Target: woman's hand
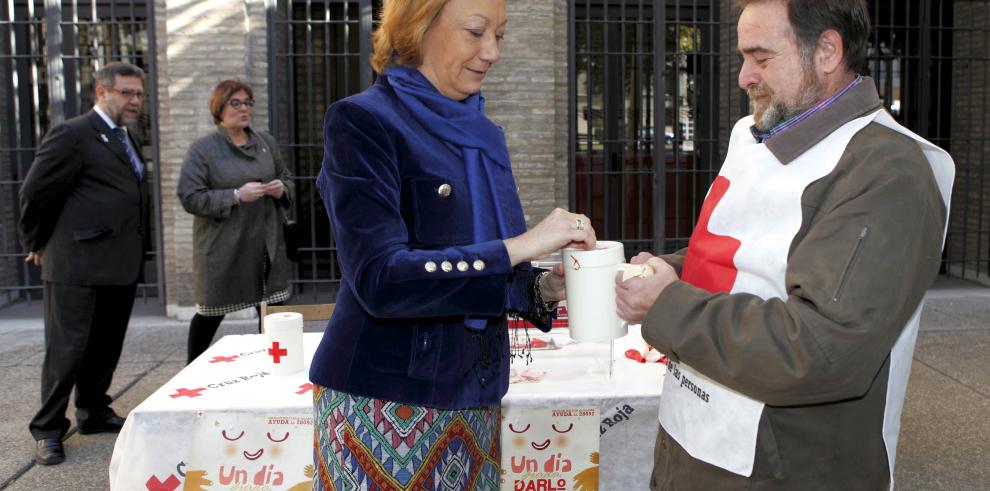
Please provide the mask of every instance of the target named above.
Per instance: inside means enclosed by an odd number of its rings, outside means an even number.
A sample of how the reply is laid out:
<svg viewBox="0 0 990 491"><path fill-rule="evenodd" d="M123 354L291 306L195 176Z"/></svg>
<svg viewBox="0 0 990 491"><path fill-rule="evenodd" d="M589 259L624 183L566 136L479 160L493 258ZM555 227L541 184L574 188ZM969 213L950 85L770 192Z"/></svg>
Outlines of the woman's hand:
<svg viewBox="0 0 990 491"><path fill-rule="evenodd" d="M564 300L566 296L564 272L564 268L562 263L557 263L549 273L541 276L541 281L539 286L542 299L547 302L551 302Z"/></svg>
<svg viewBox="0 0 990 491"><path fill-rule="evenodd" d="M284 192L284 186L283 182L279 179L276 179L264 184L265 194L275 199L280 199Z"/></svg>
<svg viewBox="0 0 990 491"><path fill-rule="evenodd" d="M518 236L510 238L504 241L512 266L518 265L523 262L542 258L564 247L572 247L586 249L594 249L596 242L596 235L588 217L582 214L574 214L560 208L555 208L545 219L528 231Z"/></svg>
<svg viewBox="0 0 990 491"><path fill-rule="evenodd" d="M238 190L240 202L252 202L266 195L266 185L258 182L248 182L241 186Z"/></svg>

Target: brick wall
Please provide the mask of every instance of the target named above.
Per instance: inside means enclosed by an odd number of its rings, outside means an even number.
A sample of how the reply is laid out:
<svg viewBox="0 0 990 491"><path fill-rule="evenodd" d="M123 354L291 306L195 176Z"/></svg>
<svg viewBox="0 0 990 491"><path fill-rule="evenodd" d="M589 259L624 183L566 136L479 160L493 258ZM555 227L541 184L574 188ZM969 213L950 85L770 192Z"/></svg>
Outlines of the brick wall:
<svg viewBox="0 0 990 491"><path fill-rule="evenodd" d="M990 16L986 2L956 2L954 6L956 23L953 33L954 56L956 60L952 65L952 93L951 152L956 164L956 177L953 192L947 249L950 274L990 284L987 261L990 254L990 212L990 180L986 178L986 149L987 127L985 121L986 104L990 97L990 88L985 84L990 78L990 65L986 49L989 34L986 27Z"/></svg>
<svg viewBox="0 0 990 491"><path fill-rule="evenodd" d="M207 106L212 88L222 79L239 78L252 86L256 102L252 125L256 128L267 128L267 44L264 0L156 0L156 24L160 116L162 221L166 300L168 315L187 319L193 314L192 227L193 217L184 211L175 194L182 162L190 143L201 136L216 130Z"/></svg>
<svg viewBox="0 0 990 491"><path fill-rule="evenodd" d="M192 216L184 211L174 194L183 158L191 140L215 129L206 107L212 87L223 78L238 77L253 85L256 101L253 126L267 128L267 53L266 20L263 0L248 0L246 4L225 0L157 0L156 7L158 41L163 241L168 315L183 318L192 316ZM567 143L567 0L537 0L507 3L509 21L501 59L484 85L489 116L505 129L516 179L528 223L535 224L557 206L567 207L568 192Z"/></svg>
<svg viewBox="0 0 990 491"><path fill-rule="evenodd" d="M508 25L501 52L501 59L487 79L483 88L489 117L504 128L520 196L528 224L534 225L556 207L567 207L567 59L567 0L532 0L524 2L507 2Z"/></svg>

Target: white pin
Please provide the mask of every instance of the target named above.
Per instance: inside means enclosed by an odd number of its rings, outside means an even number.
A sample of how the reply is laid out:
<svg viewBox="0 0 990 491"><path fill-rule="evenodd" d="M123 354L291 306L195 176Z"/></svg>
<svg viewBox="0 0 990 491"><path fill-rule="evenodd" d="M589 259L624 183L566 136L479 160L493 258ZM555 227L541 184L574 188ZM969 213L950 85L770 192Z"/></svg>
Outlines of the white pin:
<svg viewBox="0 0 990 491"><path fill-rule="evenodd" d="M100 136L103 142L105 143L109 143L109 141L108 137L104 134L101 133Z"/></svg>

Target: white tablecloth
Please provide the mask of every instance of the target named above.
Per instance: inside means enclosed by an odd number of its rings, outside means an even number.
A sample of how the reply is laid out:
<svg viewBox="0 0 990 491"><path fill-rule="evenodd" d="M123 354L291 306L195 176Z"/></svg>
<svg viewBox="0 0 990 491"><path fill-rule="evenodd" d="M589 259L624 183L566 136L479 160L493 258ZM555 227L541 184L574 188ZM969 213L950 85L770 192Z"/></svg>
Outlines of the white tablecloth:
<svg viewBox="0 0 990 491"><path fill-rule="evenodd" d="M117 439L109 470L111 488L115 490L181 490L185 472L203 469L203 463L225 457L227 465L222 469L229 483L223 486L220 471L206 470L206 477L214 484L204 489L230 489L244 483L244 475L250 484L240 489L265 489L251 487L260 471L260 481L274 489L287 489L304 480L302 462L309 464L312 459L312 391L308 379L308 363L322 337L322 333L305 333L304 338L306 368L294 374L282 376L264 375L267 355L264 336L258 335L225 336L132 411ZM282 485L276 485L278 472L283 473ZM293 457L301 459L290 465L284 462ZM208 433L211 426L216 426L214 438ZM246 434L232 441L241 430ZM284 435L291 435L282 442L278 442ZM258 456L259 449L268 451Z"/></svg>
<svg viewBox="0 0 990 491"><path fill-rule="evenodd" d="M262 335L225 336L132 411L117 439L109 470L112 489L129 490L139 489L162 490L181 489L186 473L197 470L213 483L203 489L231 489L235 484L267 485L274 489L289 489L311 477L302 470L312 457L312 393L308 378L308 364L323 334L305 333L306 369L289 376L264 375L266 352ZM543 375L538 382L513 383L502 405L555 408L560 407L599 406L601 417L601 490L639 490L648 488L662 379L663 364L638 364L623 357L625 349L644 347L637 326L630 327L630 335L616 342L612 377L608 377L608 344L569 344L565 331L551 335L560 349L534 351L530 365L516 359L512 366L517 375Z"/></svg>
<svg viewBox="0 0 990 491"><path fill-rule="evenodd" d="M542 408L596 406L600 408L601 419L599 489L607 491L618 490L638 491L648 489L653 463L653 449L658 423L659 400L665 366L659 363L638 363L624 357L626 349L645 349L638 326L630 326L629 334L614 342L614 363L611 379L608 375L608 344L569 344L558 350L533 352L533 360L528 367L516 361L512 368L517 374L527 370L532 374L546 373L538 383L513 383L502 402L503 407L522 406ZM552 334L555 344L568 343L566 329L558 334L555 329Z"/></svg>

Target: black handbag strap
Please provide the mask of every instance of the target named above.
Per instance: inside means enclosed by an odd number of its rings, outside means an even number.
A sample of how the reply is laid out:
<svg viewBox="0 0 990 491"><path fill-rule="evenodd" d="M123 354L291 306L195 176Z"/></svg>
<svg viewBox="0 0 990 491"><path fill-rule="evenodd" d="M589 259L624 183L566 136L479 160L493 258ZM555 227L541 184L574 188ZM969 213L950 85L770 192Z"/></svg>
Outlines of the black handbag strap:
<svg viewBox="0 0 990 491"><path fill-rule="evenodd" d="M267 151L272 157L275 167L277 178L280 178L282 172L286 167L279 154L276 154L269 145L266 139L266 134L259 131L257 135L260 141ZM290 216L287 208L281 206L280 207L276 201L276 206L283 225L295 225L296 222Z"/></svg>

